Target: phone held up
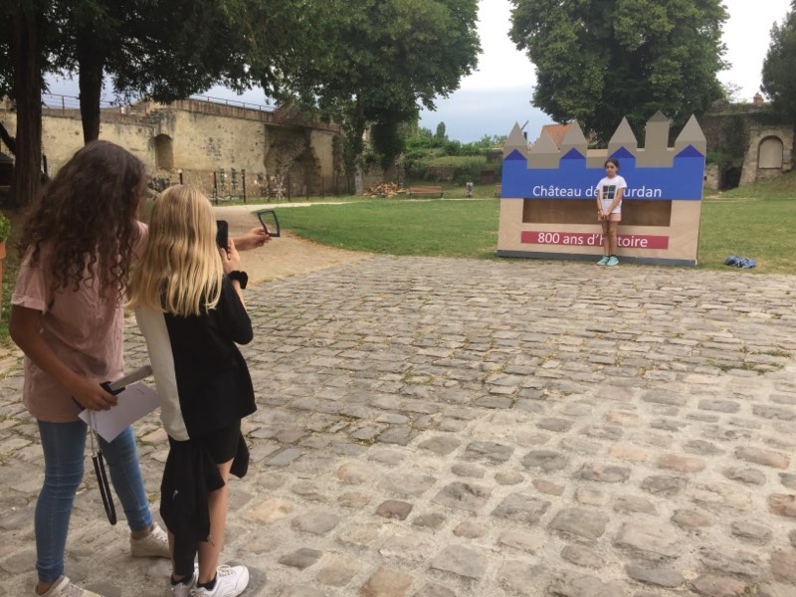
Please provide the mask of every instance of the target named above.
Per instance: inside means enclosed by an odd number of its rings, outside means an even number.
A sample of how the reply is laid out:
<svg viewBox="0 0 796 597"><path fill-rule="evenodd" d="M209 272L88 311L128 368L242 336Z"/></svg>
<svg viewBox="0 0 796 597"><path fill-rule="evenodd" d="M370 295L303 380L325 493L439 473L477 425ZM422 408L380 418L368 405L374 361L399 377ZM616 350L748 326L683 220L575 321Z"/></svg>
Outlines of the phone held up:
<svg viewBox="0 0 796 597"><path fill-rule="evenodd" d="M228 222L224 220L217 220L217 231L216 240L217 244L220 249L228 250L229 240L229 233Z"/></svg>

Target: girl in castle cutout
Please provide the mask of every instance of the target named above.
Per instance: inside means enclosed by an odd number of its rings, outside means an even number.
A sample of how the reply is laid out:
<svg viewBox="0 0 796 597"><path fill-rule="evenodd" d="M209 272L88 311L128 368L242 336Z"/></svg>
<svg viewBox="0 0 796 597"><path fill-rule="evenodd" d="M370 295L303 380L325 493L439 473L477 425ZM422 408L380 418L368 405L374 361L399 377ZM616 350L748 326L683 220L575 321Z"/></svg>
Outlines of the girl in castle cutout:
<svg viewBox="0 0 796 597"><path fill-rule="evenodd" d="M598 261L598 265L616 266L619 262L617 255L617 245L618 225L621 220L621 211L622 201L627 184L624 178L618 174L620 166L618 160L610 157L605 163L606 176L601 179L597 187L597 203L598 221L602 224L603 234L604 256Z"/></svg>

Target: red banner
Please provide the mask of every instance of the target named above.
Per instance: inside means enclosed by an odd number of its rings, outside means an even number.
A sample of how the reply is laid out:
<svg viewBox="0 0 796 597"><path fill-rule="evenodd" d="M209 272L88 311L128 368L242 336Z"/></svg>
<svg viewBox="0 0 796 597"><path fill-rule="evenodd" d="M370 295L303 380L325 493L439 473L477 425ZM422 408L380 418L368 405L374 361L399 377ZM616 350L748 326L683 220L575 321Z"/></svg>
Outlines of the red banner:
<svg viewBox="0 0 796 597"><path fill-rule="evenodd" d="M603 247L603 233L577 233L542 231L522 231L521 236L521 243L526 244L578 246ZM669 236L639 235L626 235L618 234L617 244L619 248L642 249L668 249Z"/></svg>

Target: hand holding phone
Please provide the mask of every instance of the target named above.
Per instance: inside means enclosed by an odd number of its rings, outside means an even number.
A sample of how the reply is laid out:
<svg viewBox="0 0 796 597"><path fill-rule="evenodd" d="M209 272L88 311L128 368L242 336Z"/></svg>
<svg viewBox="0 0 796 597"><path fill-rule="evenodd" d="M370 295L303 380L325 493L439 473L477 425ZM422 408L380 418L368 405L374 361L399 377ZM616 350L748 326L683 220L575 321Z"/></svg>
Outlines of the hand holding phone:
<svg viewBox="0 0 796 597"><path fill-rule="evenodd" d="M229 233L228 222L224 220L217 220L217 231L216 240L217 246L221 249L228 250L229 242Z"/></svg>

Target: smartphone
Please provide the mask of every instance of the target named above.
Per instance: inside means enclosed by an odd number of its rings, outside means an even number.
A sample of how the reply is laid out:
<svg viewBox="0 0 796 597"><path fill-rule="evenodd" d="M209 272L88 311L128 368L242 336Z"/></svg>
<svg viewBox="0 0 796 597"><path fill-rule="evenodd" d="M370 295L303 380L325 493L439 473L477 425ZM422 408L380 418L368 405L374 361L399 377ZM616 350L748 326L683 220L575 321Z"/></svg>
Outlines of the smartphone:
<svg viewBox="0 0 796 597"><path fill-rule="evenodd" d="M217 233L216 240L218 247L227 250L229 243L229 235L228 222L224 220L217 220Z"/></svg>
<svg viewBox="0 0 796 597"><path fill-rule="evenodd" d="M263 210L256 213L262 226L266 233L272 237L280 237L280 226L278 218L274 210Z"/></svg>

